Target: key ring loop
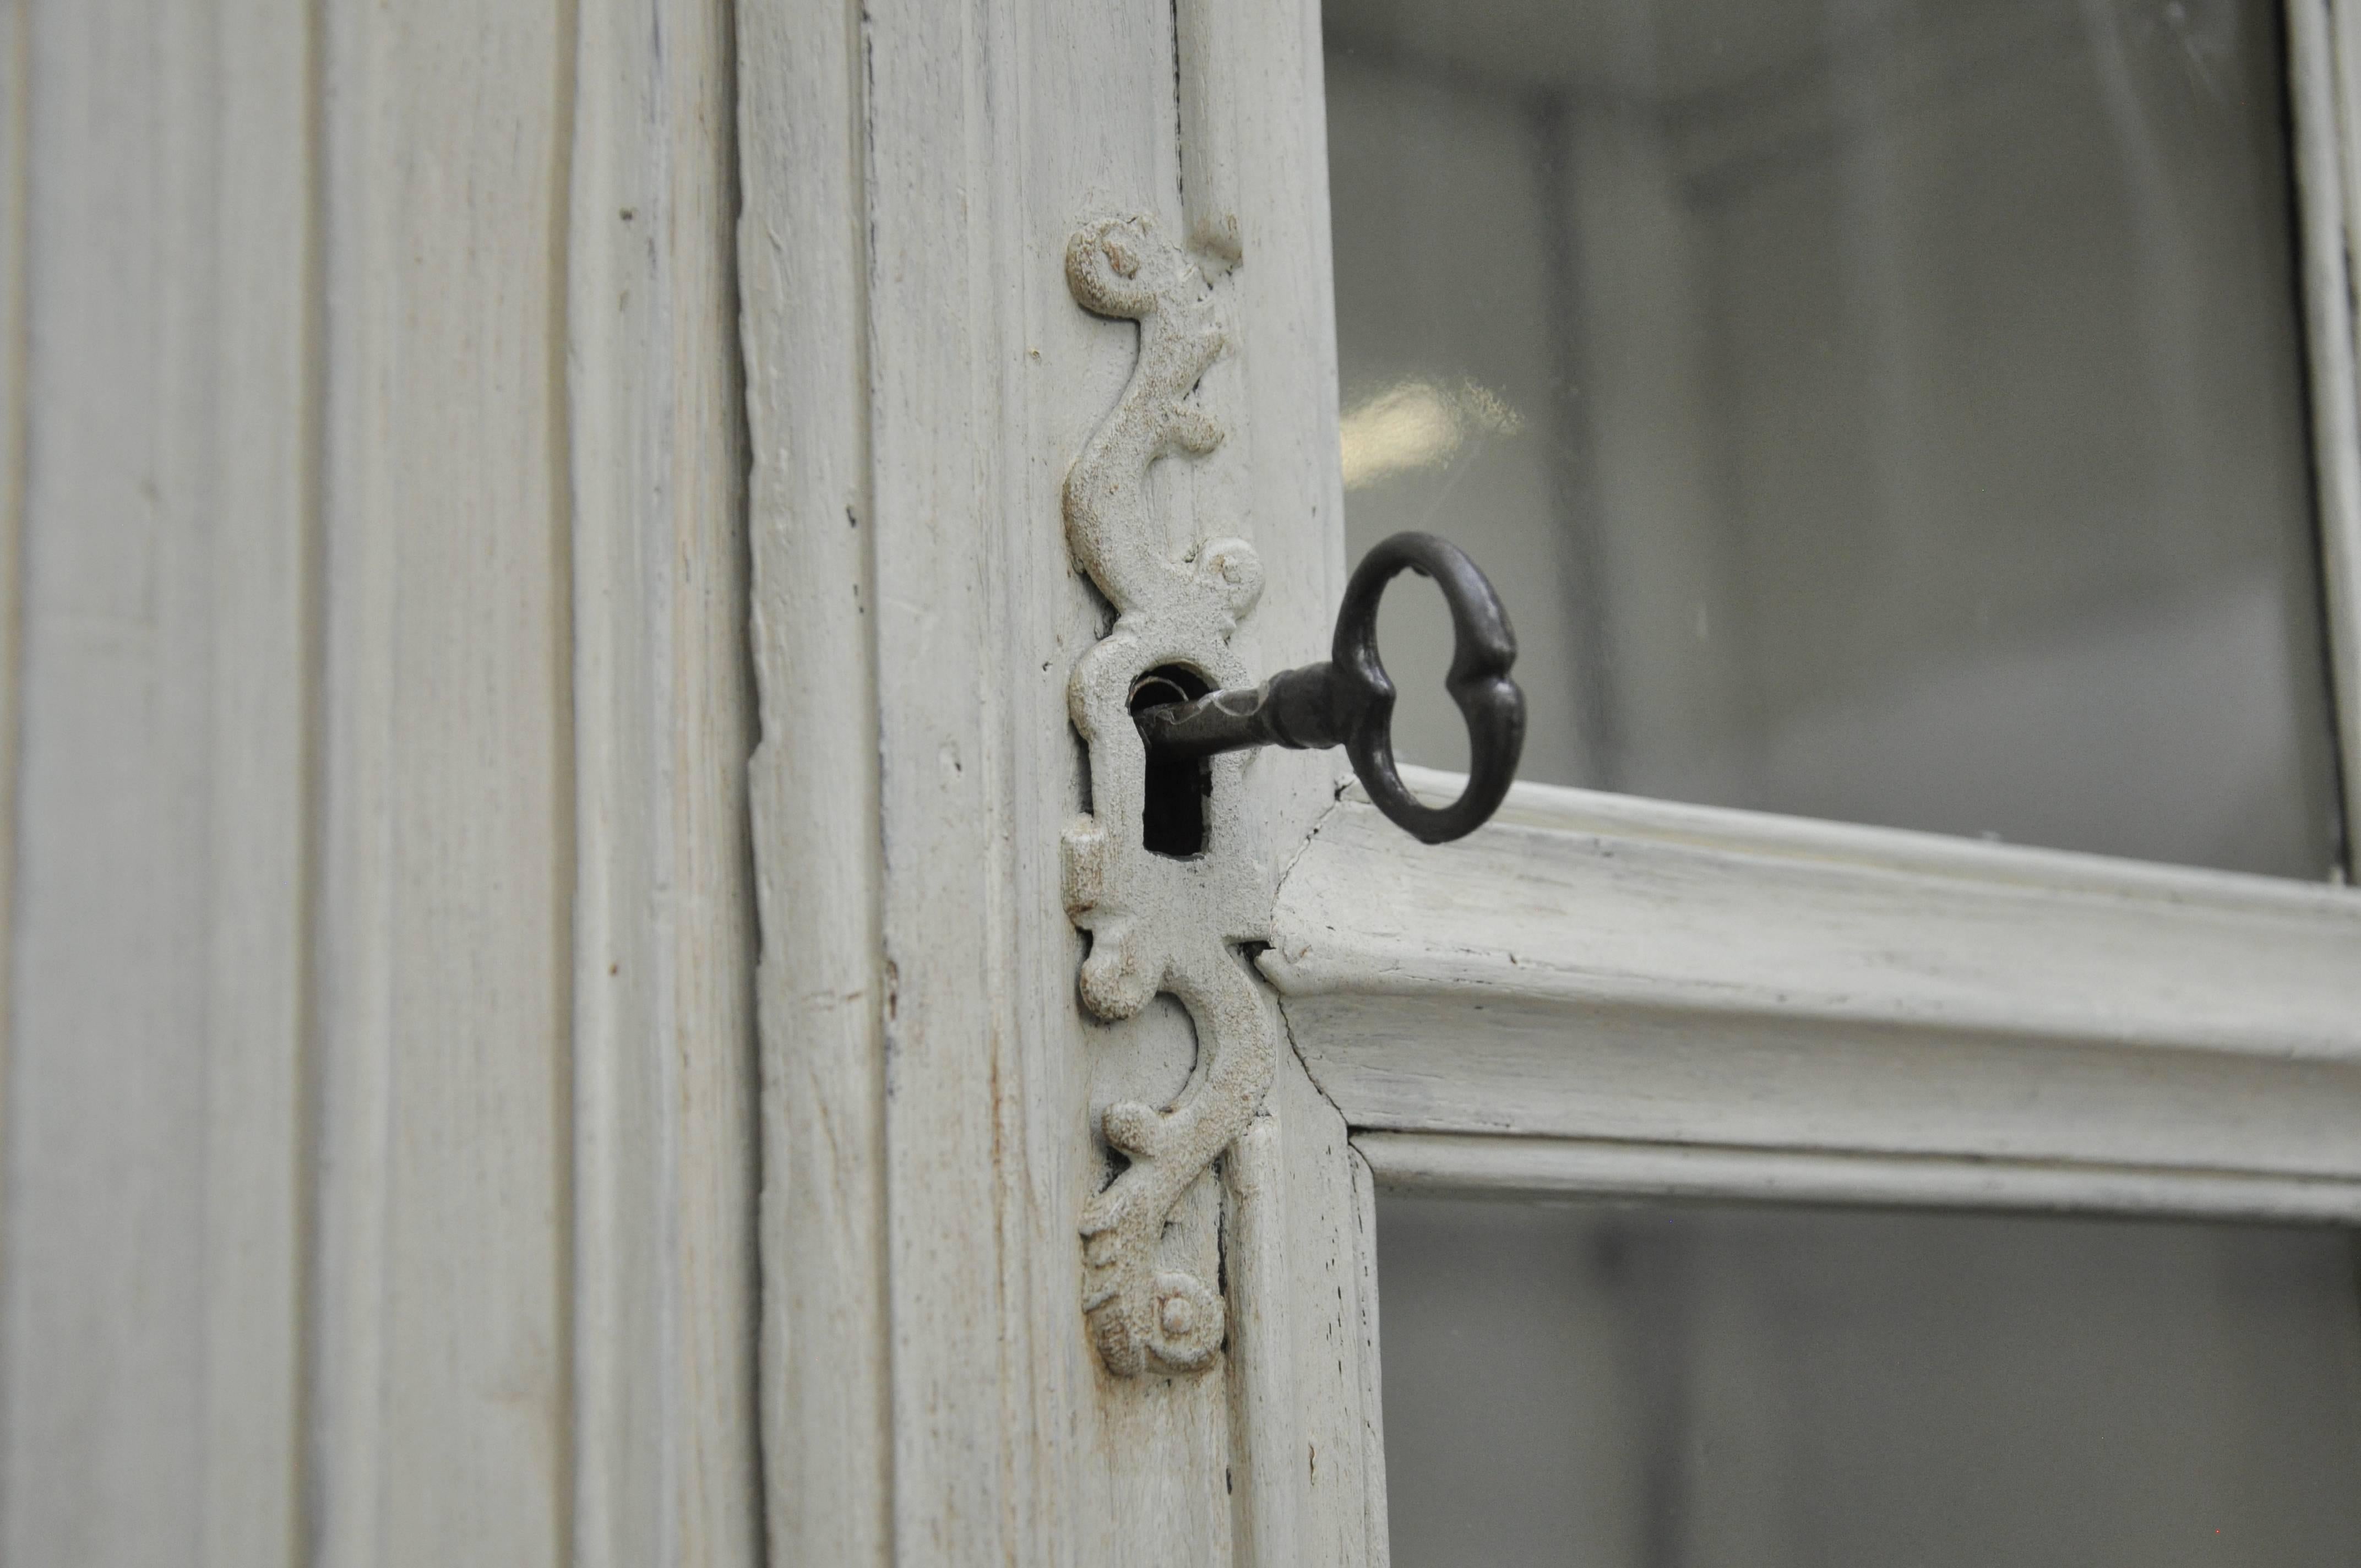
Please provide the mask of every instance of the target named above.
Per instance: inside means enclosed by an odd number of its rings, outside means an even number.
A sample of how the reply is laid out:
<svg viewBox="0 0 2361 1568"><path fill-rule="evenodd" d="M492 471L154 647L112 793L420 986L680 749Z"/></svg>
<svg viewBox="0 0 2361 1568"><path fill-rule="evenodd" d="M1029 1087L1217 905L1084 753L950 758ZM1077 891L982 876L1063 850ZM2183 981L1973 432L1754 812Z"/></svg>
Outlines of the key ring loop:
<svg viewBox="0 0 2361 1568"><path fill-rule="evenodd" d="M1525 722L1523 695L1508 674L1516 656L1515 640L1504 608L1484 575L1460 548L1433 534L1406 531L1380 542L1356 567L1343 598L1334 635L1332 669L1341 706L1351 710L1344 739L1356 773L1373 801L1387 817L1424 843L1440 843L1462 837L1488 819L1504 798L1521 755ZM1457 800L1443 808L1424 806L1412 795L1397 771L1389 729L1397 693L1381 662L1377 644L1377 612L1388 584L1405 568L1427 576L1442 590L1453 620L1455 647L1445 685L1467 725L1470 779Z"/></svg>

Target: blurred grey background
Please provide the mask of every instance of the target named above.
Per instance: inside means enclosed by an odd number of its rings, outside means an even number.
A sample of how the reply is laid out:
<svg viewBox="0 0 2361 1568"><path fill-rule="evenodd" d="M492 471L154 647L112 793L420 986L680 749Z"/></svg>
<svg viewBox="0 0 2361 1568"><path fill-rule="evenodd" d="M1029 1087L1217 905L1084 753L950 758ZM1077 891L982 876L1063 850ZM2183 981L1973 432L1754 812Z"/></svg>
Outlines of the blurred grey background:
<svg viewBox="0 0 2361 1568"><path fill-rule="evenodd" d="M1399 528L1431 528L1468 546L1506 592L1532 710L1527 778L2311 879L2326 875L2338 844L2317 578L2279 19L2262 0L1329 0L1327 90L1349 532L1356 553ZM1439 685L1447 626L1431 589L1395 592L1382 634L1407 691L1400 737L1411 759L1458 766L1465 742Z"/></svg>
<svg viewBox="0 0 2361 1568"><path fill-rule="evenodd" d="M1526 1203L1385 1195L1379 1235L1386 1457L1394 1568L2329 1568L2361 1562L2361 1321L2353 1243L2341 1231L1965 1215Z"/></svg>

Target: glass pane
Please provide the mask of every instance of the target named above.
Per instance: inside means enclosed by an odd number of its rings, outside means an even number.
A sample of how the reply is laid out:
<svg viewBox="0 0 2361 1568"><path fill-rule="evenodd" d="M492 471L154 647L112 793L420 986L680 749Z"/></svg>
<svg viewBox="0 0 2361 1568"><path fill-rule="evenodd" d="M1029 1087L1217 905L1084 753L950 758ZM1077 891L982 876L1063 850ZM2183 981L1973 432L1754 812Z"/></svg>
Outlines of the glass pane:
<svg viewBox="0 0 2361 1568"><path fill-rule="evenodd" d="M1394 1568L2152 1568L2351 1564L2361 1535L2361 1303L2352 1237L2341 1231L1981 1216L1530 1203L1387 1195L1378 1202L1383 1421Z"/></svg>
<svg viewBox="0 0 2361 1568"><path fill-rule="evenodd" d="M1428 527L1468 546L1506 593L1532 709L1526 777L1634 793L2289 875L2326 875L2338 844L2312 512L2277 0L1326 0L1327 81L1348 532L1356 552L1400 528ZM1448 631L1437 596L1416 588L1390 596L1380 635L1407 690L1398 734L1411 759L1460 766L1466 746L1440 684Z"/></svg>

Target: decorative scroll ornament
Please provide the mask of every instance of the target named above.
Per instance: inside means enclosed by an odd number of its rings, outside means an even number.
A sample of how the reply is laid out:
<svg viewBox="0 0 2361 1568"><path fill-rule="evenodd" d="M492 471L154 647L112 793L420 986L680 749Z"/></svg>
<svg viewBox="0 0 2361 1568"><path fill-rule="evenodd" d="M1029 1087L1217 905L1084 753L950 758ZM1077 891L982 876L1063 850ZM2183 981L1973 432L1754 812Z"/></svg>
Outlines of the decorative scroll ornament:
<svg viewBox="0 0 2361 1568"><path fill-rule="evenodd" d="M1194 1020L1199 1052L1190 1081L1168 1109L1126 1101L1105 1110L1101 1127L1107 1145L1131 1162L1084 1209L1085 1316L1103 1363L1116 1375L1199 1372L1215 1364L1225 1333L1224 1304L1204 1279L1157 1267L1159 1245L1174 1202L1250 1123L1275 1072L1279 1026L1272 1002L1249 970L1239 945L1265 940L1272 899L1268 870L1253 857L1240 816L1239 757L1213 758L1202 852L1180 859L1146 849L1147 754L1130 704L1137 683L1150 671L1180 665L1210 686L1236 685L1246 674L1228 641L1263 586L1256 553L1237 538L1209 539L1180 561L1165 554L1166 528L1152 506L1148 470L1161 456L1210 453L1223 437L1217 425L1185 400L1228 343L1214 298L1193 261L1138 217L1100 220L1074 234L1065 263L1073 297L1093 313L1139 323L1138 361L1116 406L1096 429L1066 477L1063 509L1071 553L1119 612L1112 630L1078 661L1068 687L1071 718L1088 744L1094 813L1076 819L1063 834L1065 900L1071 918L1093 938L1081 970L1080 995L1092 1013L1111 1022L1134 1016L1159 992L1176 995Z"/></svg>

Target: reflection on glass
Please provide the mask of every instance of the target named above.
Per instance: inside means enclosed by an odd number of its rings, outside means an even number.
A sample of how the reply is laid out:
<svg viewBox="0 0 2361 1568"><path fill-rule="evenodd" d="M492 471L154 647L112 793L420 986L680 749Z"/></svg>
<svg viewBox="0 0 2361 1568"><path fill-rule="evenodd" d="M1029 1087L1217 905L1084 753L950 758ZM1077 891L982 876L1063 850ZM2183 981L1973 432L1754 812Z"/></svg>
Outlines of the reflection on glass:
<svg viewBox="0 0 2361 1568"><path fill-rule="evenodd" d="M2361 1530L2361 1304L2353 1240L2346 1232L2105 1221L1477 1201L1387 1194L1378 1204L1384 1436L1393 1568L2177 1568L2183 1564L2298 1568L2351 1563Z"/></svg>
<svg viewBox="0 0 2361 1568"><path fill-rule="evenodd" d="M1430 527L1467 545L1505 590L1532 710L1526 776L1660 795L2304 877L2325 875L2338 845L2314 557L2276 0L1326 0L1328 106L1349 531L1356 552L1400 527ZM1466 753L1439 679L1448 636L1437 595L1393 594L1381 633L1405 680L1404 755L1451 767Z"/></svg>

